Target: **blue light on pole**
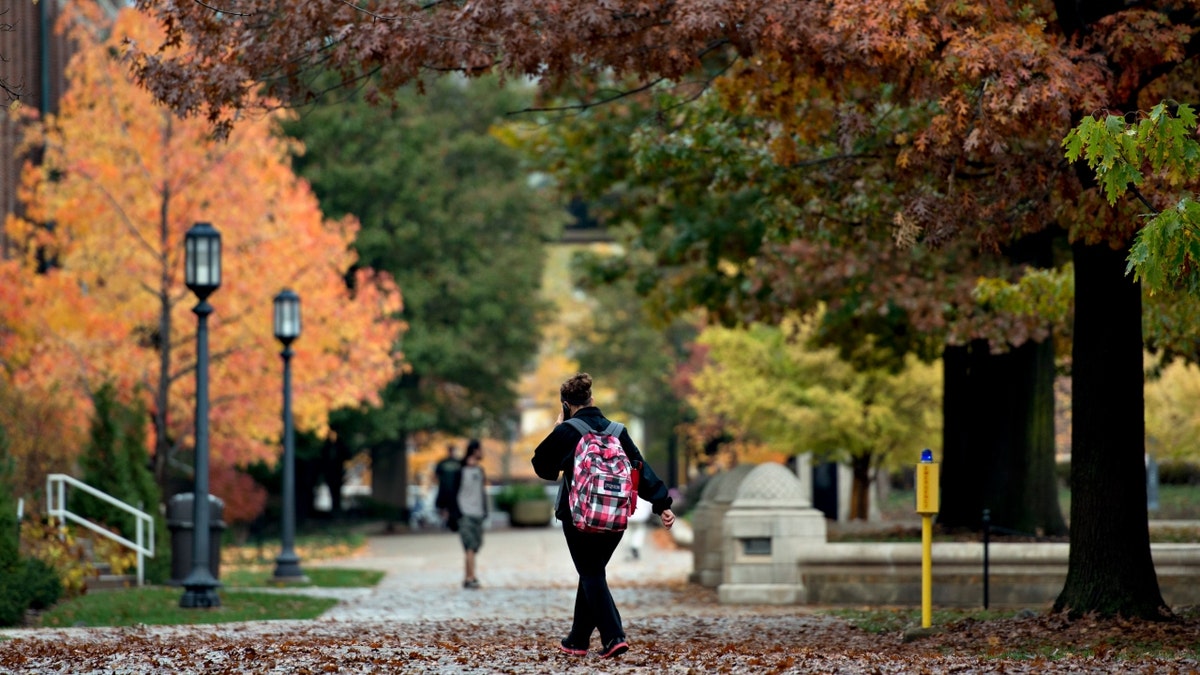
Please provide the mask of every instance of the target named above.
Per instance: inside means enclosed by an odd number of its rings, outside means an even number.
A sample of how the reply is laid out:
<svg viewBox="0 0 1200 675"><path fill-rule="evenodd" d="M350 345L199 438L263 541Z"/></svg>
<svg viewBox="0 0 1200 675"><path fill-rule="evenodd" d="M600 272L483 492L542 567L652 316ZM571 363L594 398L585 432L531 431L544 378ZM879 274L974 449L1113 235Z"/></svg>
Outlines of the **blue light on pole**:
<svg viewBox="0 0 1200 675"><path fill-rule="evenodd" d="M193 569L182 582L185 590L179 605L185 608L219 607L221 603L216 588L220 585L209 569L210 523L209 480L208 371L209 360L207 320L213 309L206 299L219 288L221 281L221 234L210 223L198 222L185 235L185 281L187 286L197 297L200 302L192 309L198 318L197 341L193 507Z"/></svg>
<svg viewBox="0 0 1200 675"><path fill-rule="evenodd" d="M299 557L294 551L295 519L295 473L294 428L291 393L291 358L293 354L291 343L301 334L300 297L290 289L284 289L274 297L274 335L285 346L281 352L283 363L283 400L284 450L282 462L283 477L282 494L282 550L277 558L274 579L281 582L302 583L308 581L301 570Z"/></svg>

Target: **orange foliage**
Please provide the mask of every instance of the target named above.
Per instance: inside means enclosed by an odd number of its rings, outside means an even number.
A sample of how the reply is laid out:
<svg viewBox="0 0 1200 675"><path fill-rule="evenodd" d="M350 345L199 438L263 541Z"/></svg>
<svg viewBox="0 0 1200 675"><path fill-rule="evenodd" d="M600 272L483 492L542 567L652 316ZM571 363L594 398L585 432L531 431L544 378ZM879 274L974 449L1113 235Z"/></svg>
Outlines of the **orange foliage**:
<svg viewBox="0 0 1200 675"><path fill-rule="evenodd" d="M13 459L12 489L14 497L26 499L25 512L34 512L42 509L29 501L44 492L47 473L71 472L74 459L74 449L82 445L86 428L74 423L79 416L70 392L52 387L46 388L35 386L18 389L6 381L0 381L0 427L4 430L7 454Z"/></svg>
<svg viewBox="0 0 1200 675"><path fill-rule="evenodd" d="M156 452L190 446L194 427L195 299L183 284L183 237L196 221L210 221L222 233L222 286L209 300L215 309L210 319L211 452L214 467L277 457L281 432L281 360L272 329L272 297L286 286L302 298L303 333L293 346L294 410L297 427L323 433L330 408L376 401L378 390L402 370L395 346L402 331L399 291L390 277L365 268L355 272L353 293L343 277L358 262L350 247L359 228L354 220L326 221L309 186L291 172L287 143L276 134L276 115L247 118L225 142L214 142L203 120L179 120L128 79L124 67L113 57L125 40L155 42L162 37L151 21L130 8L107 27L80 2L68 27L80 47L67 69L68 86L57 114L34 126L27 142L45 148L44 164L25 168L21 192L30 220L9 219L5 228L11 241L26 248L17 270L0 267L0 274L19 275L22 282L1 292L25 294L21 317L0 313L1 324L25 329L0 336L0 356L16 371L15 380L33 384L57 382L83 393L110 377L125 391L142 391L155 418ZM59 268L48 275L32 274L38 256L50 254Z"/></svg>

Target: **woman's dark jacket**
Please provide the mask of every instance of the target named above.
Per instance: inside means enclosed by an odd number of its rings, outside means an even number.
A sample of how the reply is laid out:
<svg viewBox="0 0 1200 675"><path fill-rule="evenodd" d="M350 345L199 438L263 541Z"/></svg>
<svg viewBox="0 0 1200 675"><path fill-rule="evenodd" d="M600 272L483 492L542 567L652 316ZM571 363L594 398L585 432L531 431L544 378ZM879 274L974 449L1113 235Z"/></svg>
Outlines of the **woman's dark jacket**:
<svg viewBox="0 0 1200 675"><path fill-rule="evenodd" d="M572 522L567 498L574 471L574 452L582 435L573 425L564 423L557 425L535 450L532 462L536 474L545 480L556 481L562 471L564 480L556 508L556 515L562 522ZM653 513L660 514L671 507L672 501L665 484L644 461L640 451L630 437L627 429L623 429L618 439L630 461L641 463L641 474L637 490L639 497L653 504ZM586 407L579 410L573 417L582 420L598 432L604 430L610 422L597 407Z"/></svg>

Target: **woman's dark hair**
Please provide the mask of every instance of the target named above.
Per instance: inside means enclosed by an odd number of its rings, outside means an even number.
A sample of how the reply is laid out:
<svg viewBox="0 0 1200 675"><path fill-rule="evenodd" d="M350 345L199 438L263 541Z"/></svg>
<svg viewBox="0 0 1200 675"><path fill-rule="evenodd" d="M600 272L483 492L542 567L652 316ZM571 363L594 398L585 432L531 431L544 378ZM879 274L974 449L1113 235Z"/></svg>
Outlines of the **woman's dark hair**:
<svg viewBox="0 0 1200 675"><path fill-rule="evenodd" d="M580 406L585 405L592 399L592 379L588 373L578 373L562 384L560 388L560 397L562 401L574 406Z"/></svg>

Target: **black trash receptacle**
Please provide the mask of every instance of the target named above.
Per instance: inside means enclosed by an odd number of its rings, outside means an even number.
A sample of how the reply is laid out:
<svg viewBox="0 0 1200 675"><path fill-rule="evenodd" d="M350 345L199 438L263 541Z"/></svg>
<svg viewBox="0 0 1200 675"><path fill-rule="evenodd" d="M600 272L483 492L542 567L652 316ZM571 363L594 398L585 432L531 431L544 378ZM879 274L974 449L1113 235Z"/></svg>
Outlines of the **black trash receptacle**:
<svg viewBox="0 0 1200 675"><path fill-rule="evenodd" d="M193 555L193 540L194 534L193 515L193 493L181 493L172 497L168 502L167 515L167 524L171 535L172 553L170 584L179 586L191 572L194 564ZM209 504L209 569L215 580L219 578L219 574L222 531L227 527L222 520L224 504L222 500L210 494L208 498Z"/></svg>

